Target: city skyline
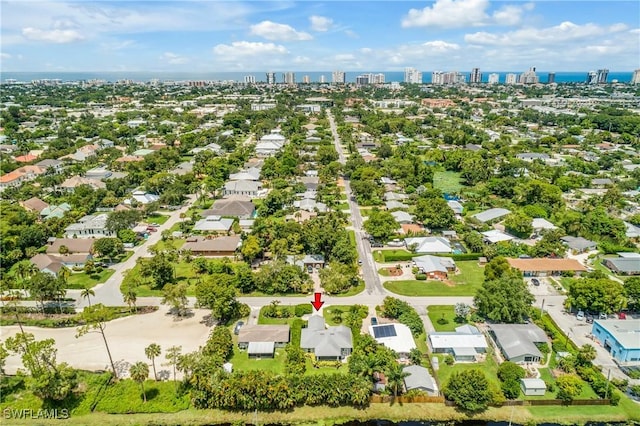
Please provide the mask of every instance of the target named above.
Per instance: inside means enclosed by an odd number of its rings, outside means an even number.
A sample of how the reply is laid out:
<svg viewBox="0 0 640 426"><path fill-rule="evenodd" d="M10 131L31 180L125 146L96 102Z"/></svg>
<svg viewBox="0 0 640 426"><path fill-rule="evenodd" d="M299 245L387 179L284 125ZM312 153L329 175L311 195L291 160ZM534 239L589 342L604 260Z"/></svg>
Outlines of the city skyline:
<svg viewBox="0 0 640 426"><path fill-rule="evenodd" d="M285 2L253 1L246 2L176 1L157 2L108 1L88 2L52 1L3 2L0 56L3 71L196 71L251 71L261 67L276 70L295 69L303 72L325 70L327 65L347 71L368 69L401 71L408 67L424 70L469 70L479 65L483 69L525 70L534 64L538 69L576 71L605 68L630 71L639 68L640 32L638 21L640 4L628 1L606 2L562 2L490 2L486 0L438 0L434 2L367 2L317 1Z"/></svg>

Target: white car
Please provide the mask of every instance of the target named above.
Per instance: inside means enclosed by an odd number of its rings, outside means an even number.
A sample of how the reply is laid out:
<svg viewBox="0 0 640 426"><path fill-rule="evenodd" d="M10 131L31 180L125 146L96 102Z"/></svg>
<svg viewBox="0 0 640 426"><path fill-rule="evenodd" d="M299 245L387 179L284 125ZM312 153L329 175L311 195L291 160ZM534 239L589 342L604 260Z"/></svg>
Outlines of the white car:
<svg viewBox="0 0 640 426"><path fill-rule="evenodd" d="M585 315L583 311L578 311L578 313L576 315L576 319L580 321L583 321L585 319Z"/></svg>

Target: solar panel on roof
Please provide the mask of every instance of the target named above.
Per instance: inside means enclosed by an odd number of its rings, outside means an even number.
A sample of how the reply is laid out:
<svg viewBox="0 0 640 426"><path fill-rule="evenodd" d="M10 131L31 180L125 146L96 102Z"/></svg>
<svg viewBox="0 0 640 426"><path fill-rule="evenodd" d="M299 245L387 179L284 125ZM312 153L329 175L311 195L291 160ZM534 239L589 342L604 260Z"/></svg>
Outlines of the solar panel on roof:
<svg viewBox="0 0 640 426"><path fill-rule="evenodd" d="M379 326L373 327L374 336L376 339L378 338L393 337L397 335L396 332L395 327L392 325L381 325L383 326Z"/></svg>

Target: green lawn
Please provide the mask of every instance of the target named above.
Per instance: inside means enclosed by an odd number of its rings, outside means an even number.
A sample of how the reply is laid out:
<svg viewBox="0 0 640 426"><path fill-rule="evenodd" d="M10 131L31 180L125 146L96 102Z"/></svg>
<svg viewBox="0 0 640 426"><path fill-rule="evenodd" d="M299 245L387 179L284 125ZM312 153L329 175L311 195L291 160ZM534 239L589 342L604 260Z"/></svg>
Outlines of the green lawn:
<svg viewBox="0 0 640 426"><path fill-rule="evenodd" d="M439 369L437 373L441 386L444 386L453 372L458 372L475 369L478 369L484 372L488 380L493 383L499 388L500 384L497 374L498 365L493 355L491 350L487 353L485 362L473 363L456 363L450 366L444 362L445 355L441 354L436 355L439 359Z"/></svg>
<svg viewBox="0 0 640 426"><path fill-rule="evenodd" d="M335 208L335 210L349 210L349 204L346 202L342 202L344 203L339 203Z"/></svg>
<svg viewBox="0 0 640 426"><path fill-rule="evenodd" d="M385 263L387 262L395 264L400 261L395 260L389 261L385 260L389 257L394 256L404 256L411 257L418 256L418 254L413 254L407 250L403 249L383 249L385 250L378 249L374 249L374 260L380 263Z"/></svg>
<svg viewBox="0 0 640 426"><path fill-rule="evenodd" d="M348 297L356 295L364 291L365 287L365 284L363 280L359 280L359 284L355 287L351 287L348 291L341 293L337 294L333 294L330 296L341 297Z"/></svg>
<svg viewBox="0 0 640 426"><path fill-rule="evenodd" d="M197 276L193 269L192 265L183 261L180 261L174 265L175 268L176 284L183 282L187 282L189 285L187 291L187 296L195 296L195 285ZM138 297L162 297L162 289L155 289L147 284L136 287ZM132 269L128 271L124 278L123 282L121 286L121 291L125 284L141 278L139 265L135 265Z"/></svg>
<svg viewBox="0 0 640 426"><path fill-rule="evenodd" d="M284 373L284 364L286 357L285 350L280 348L276 349L274 358L270 359L249 359L247 351L238 349L236 345L234 348L234 354L230 361L233 365L234 371L262 370L269 371L276 373Z"/></svg>
<svg viewBox="0 0 640 426"><path fill-rule="evenodd" d="M326 324L329 326L339 325L342 324L342 321L335 321L333 311L338 310L342 311L342 318L344 318L346 314L350 309L353 305L331 305L323 309L323 315L325 319ZM366 313L362 318L366 318Z"/></svg>
<svg viewBox="0 0 640 426"><path fill-rule="evenodd" d="M460 182L460 173L456 172L448 171L438 171L434 173L433 182L433 187L439 189L445 193L450 193L448 194L459 192L463 186Z"/></svg>
<svg viewBox="0 0 640 426"><path fill-rule="evenodd" d="M453 305L430 305L428 308L428 315L434 327L435 331L440 332L450 332L455 331L455 328L467 323L468 321L456 322L456 317ZM446 319L448 323L441 324L437 321L443 318Z"/></svg>
<svg viewBox="0 0 640 426"><path fill-rule="evenodd" d="M394 293L407 296L474 296L477 290L482 284L484 277L482 268L477 265L477 261L460 261L456 263L461 273L449 276L454 285L447 284L440 281L423 281L413 280L391 281L384 283L384 287L388 290Z"/></svg>
<svg viewBox="0 0 640 426"><path fill-rule="evenodd" d="M68 281L67 288L72 289L81 289L94 287L97 284L106 282L111 276L116 271L106 268L102 272L89 275L83 272L79 273L73 273L69 276Z"/></svg>
<svg viewBox="0 0 640 426"><path fill-rule="evenodd" d="M385 277L389 277L390 276L390 272L388 268L381 268L378 270L378 274Z"/></svg>
<svg viewBox="0 0 640 426"><path fill-rule="evenodd" d="M161 240L156 243L151 247L159 251L164 251L168 250L172 247L175 249L180 249L185 243L187 239L181 238L177 238L175 239Z"/></svg>
<svg viewBox="0 0 640 426"><path fill-rule="evenodd" d="M171 217L167 215L156 214L149 216L146 219L147 223L156 223L160 225L164 224L164 223Z"/></svg>
<svg viewBox="0 0 640 426"><path fill-rule="evenodd" d="M575 399L598 399L597 395L590 386L589 384L583 381L582 386L582 393ZM541 379L548 383L550 382L555 384L556 380L552 375L549 368L541 368L539 370ZM527 396L521 395L522 398L534 400L539 399L555 399L557 392L557 388L552 392L546 392L544 396ZM554 356L556 354L551 354Z"/></svg>

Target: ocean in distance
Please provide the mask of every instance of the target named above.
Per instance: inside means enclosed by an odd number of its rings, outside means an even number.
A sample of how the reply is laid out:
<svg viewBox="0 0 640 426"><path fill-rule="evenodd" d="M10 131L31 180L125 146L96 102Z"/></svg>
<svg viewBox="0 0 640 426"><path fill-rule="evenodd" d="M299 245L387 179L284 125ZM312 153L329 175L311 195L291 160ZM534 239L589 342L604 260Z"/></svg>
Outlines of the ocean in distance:
<svg viewBox="0 0 640 426"><path fill-rule="evenodd" d="M148 82L154 79L161 81L230 81L243 82L246 75L254 75L257 82L266 82L266 72L208 72L204 73L178 72L148 72L144 71L132 72L66 72L48 71L46 72L1 72L0 81L5 82L9 79L16 80L20 82L29 82L33 80L52 79L58 79L64 82L95 80L105 80L109 82L115 82L121 80L131 80L135 82ZM404 82L404 71L383 72L377 71L347 71L345 77L347 82L355 82L357 75L369 73L376 74L381 73L385 75L385 82ZM582 72L555 72L555 83L582 83L586 81L588 71ZM301 83L304 76L309 76L310 82L318 83L323 75L326 83L330 83L332 78L332 71L316 72L294 71L297 82ZM614 79L621 83L629 83L632 78L633 72L625 71L619 72L609 72L607 82L611 83ZM508 73L520 74L524 71L482 71L482 81L487 82L489 74L494 73L499 74L499 82L504 83ZM541 83L546 83L548 79L548 71L537 71ZM423 83L431 83L431 72L424 71L423 76ZM276 72L276 82L282 82L282 72ZM464 71L466 76L468 81L469 72Z"/></svg>

